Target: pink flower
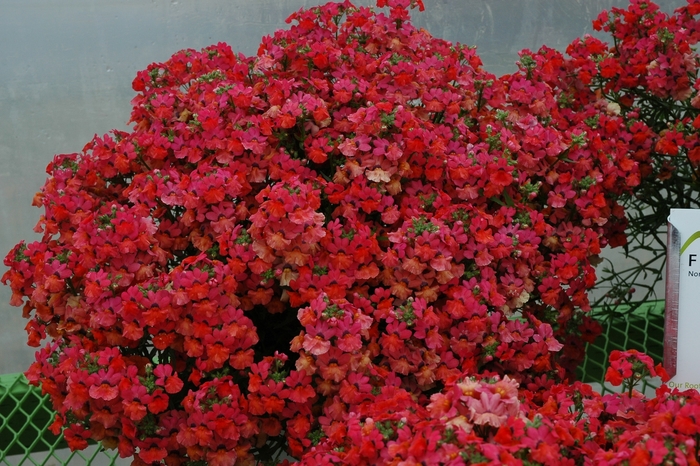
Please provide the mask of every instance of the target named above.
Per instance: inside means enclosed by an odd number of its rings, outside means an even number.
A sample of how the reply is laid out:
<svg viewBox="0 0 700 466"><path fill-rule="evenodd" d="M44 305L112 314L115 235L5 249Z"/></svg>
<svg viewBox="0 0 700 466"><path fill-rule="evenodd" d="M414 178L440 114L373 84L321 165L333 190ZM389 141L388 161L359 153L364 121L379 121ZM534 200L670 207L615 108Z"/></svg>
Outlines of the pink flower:
<svg viewBox="0 0 700 466"><path fill-rule="evenodd" d="M506 407L501 401L501 396L497 393L493 393L486 391L482 391L478 398L468 398L466 401L470 411L470 417L473 423L479 425L490 425L494 427L498 427L506 420L507 416Z"/></svg>

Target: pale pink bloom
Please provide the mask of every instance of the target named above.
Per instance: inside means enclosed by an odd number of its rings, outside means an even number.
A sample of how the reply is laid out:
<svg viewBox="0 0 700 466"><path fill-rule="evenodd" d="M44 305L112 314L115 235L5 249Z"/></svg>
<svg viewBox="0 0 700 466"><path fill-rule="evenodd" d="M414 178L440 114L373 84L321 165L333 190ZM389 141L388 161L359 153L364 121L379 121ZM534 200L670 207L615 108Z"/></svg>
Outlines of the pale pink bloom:
<svg viewBox="0 0 700 466"><path fill-rule="evenodd" d="M303 348L307 351L313 355L318 356L327 353L329 350L331 345L329 341L325 340L324 338L319 335L313 337L308 334L304 336Z"/></svg>
<svg viewBox="0 0 700 466"><path fill-rule="evenodd" d="M483 391L480 395L480 399L472 398L467 399L467 404L470 411L472 422L478 425L490 425L494 427L500 427L503 422L508 418L508 412L506 403L503 403L499 394Z"/></svg>

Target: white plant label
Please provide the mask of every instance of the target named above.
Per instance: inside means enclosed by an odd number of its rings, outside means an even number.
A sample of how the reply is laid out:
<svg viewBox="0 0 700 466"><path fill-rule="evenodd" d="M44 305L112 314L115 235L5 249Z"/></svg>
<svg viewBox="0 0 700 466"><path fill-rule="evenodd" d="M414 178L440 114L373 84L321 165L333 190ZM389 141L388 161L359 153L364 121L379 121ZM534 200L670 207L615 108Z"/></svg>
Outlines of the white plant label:
<svg viewBox="0 0 700 466"><path fill-rule="evenodd" d="M684 390L700 388L700 365L698 359L700 350L700 209L672 209L669 219L667 246L666 302L664 340L664 367L672 378L666 385Z"/></svg>

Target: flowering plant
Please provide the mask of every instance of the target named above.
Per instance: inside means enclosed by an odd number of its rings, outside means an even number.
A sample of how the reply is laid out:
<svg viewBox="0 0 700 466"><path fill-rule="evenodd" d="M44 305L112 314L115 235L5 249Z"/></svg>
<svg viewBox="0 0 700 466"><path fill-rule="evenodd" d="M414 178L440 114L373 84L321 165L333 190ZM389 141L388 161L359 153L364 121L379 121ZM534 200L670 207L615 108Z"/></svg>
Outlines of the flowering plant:
<svg viewBox="0 0 700 466"><path fill-rule="evenodd" d="M624 382L624 386L629 396L633 395L634 388L638 383L647 378L659 376L666 380L670 378L663 367L659 363L655 366L653 360L648 356L635 350L630 350L622 352L618 350L613 350L610 355L610 365L607 370L605 380L617 387Z"/></svg>
<svg viewBox="0 0 700 466"><path fill-rule="evenodd" d="M603 11L593 23L594 28L612 35L612 45L590 37L574 41L567 50L572 57L581 83L603 96L625 121L634 147L633 158L639 164L641 183L633 192L623 195L620 200L631 218L628 231L629 244L625 250L627 265L615 268L611 263L598 286L608 290L597 303L612 310L620 303L637 305L654 297L656 284L663 279L666 243L665 234L671 208L700 208L700 184L699 180L700 154L699 136L700 122L700 83L696 79L700 61L693 47L700 39L700 24L696 17L700 11L700 3L693 0L670 15L662 12L655 3L644 0L632 0L628 9L613 8L609 11Z"/></svg>
<svg viewBox="0 0 700 466"><path fill-rule="evenodd" d="M336 2L291 15L291 28L264 38L256 57L237 56L226 44L179 52L166 62L151 65L134 79L133 130L94 138L79 154L58 154L48 168L49 178L34 202L45 209L37 228L43 240L18 244L5 259L13 304L23 307L31 346L43 346L26 376L50 395L58 414L52 429L63 430L71 449L84 448L90 438L135 459L133 464L278 464L282 450L304 464L536 462L559 465L562 457L583 459L615 450L629 419L619 400L636 400L652 414L657 406L633 396L602 398L583 384L568 385L585 347L600 331L586 313L601 247L624 244L626 220L618 199L640 183L639 162L632 157L641 143L631 137L625 119L598 94L576 79L577 63L550 49L523 53L518 72L498 79L484 71L474 49L436 39L410 25L409 8L424 8L420 0L378 0L383 11ZM671 414L698 400L673 392L662 409ZM692 433L684 431L685 447L664 453L678 459L695 455Z"/></svg>

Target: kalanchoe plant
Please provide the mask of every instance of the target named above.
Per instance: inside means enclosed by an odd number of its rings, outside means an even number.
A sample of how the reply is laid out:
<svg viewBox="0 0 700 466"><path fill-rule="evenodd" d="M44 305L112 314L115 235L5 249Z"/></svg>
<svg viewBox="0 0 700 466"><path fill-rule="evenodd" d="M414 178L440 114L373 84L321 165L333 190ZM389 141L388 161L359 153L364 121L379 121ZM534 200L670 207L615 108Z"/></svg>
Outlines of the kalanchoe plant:
<svg viewBox="0 0 700 466"><path fill-rule="evenodd" d="M303 464L450 463L560 464L562 459L617 458L620 441L667 459L692 458L697 448L688 422L678 426L655 412L677 413L694 420L693 395L665 394L666 405L641 400L639 417L629 418L619 403L633 396L602 398L583 384L566 385L598 327L586 315L599 252L607 244L624 244L625 216L618 199L641 182L627 120L577 77L578 63L551 49L522 54L520 71L498 79L484 71L474 49L434 38L410 24L409 7L422 7L420 0L379 0L385 11L334 3L292 14L290 28L263 39L257 57L236 56L226 44L182 52L139 73L134 81L133 130L97 137L79 154L57 155L48 168L49 178L34 202L45 210L38 227L43 240L16 246L5 259L13 305L24 306L30 345L43 346L26 376L50 395L58 414L54 426L75 450L92 438L141 464L194 465L277 464L283 451ZM672 438L637 443L644 430L621 432L651 419Z"/></svg>

